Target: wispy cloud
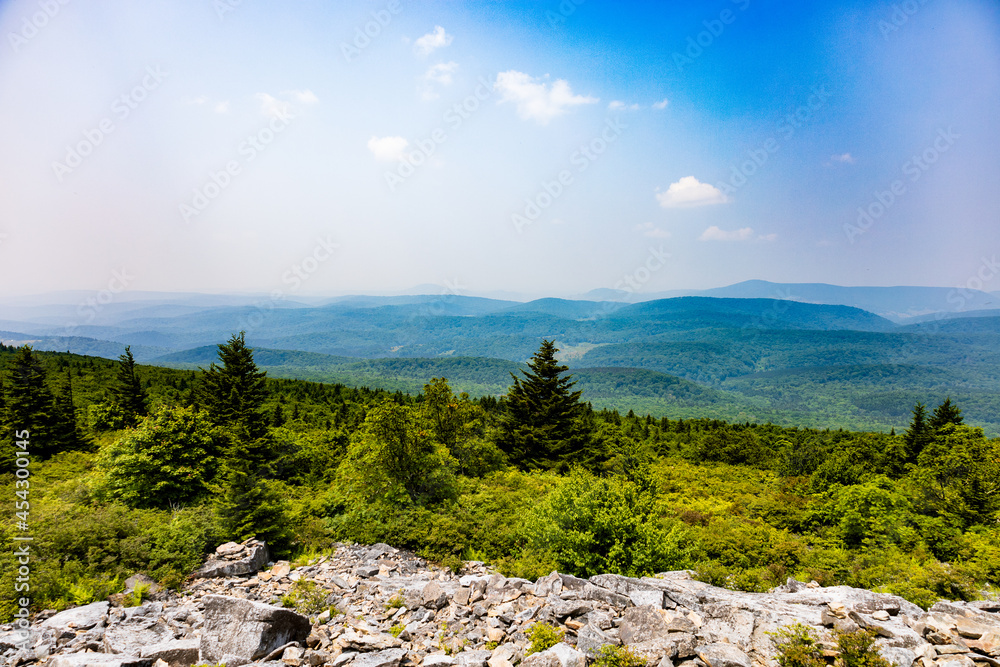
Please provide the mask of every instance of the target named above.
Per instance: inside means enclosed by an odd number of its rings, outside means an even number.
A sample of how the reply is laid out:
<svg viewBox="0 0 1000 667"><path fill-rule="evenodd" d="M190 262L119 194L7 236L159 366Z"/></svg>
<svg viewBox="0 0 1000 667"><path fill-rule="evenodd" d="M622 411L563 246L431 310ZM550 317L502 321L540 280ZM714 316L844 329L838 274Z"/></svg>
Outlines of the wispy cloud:
<svg viewBox="0 0 1000 667"><path fill-rule="evenodd" d="M608 110L625 111L634 111L639 109L641 107L637 104L633 104L629 105L622 101L618 100L614 100L608 104Z"/></svg>
<svg viewBox="0 0 1000 667"><path fill-rule="evenodd" d="M291 106L289 102L278 99L266 93L257 93L256 97L261 103L261 113L268 118L284 119L291 116Z"/></svg>
<svg viewBox="0 0 1000 667"><path fill-rule="evenodd" d="M434 86L450 86L453 82L453 75L458 69L458 63L453 62L439 63L432 66L425 72L422 78L421 94L424 100L437 99L439 96Z"/></svg>
<svg viewBox="0 0 1000 667"><path fill-rule="evenodd" d="M672 236L671 232L662 229L658 227L651 222L647 222L636 225L632 230L642 233L643 236L653 238L667 239Z"/></svg>
<svg viewBox="0 0 1000 667"><path fill-rule="evenodd" d="M686 208L725 203L729 200L719 189L709 184L700 182L693 176L686 176L671 184L666 191L657 193L656 197L662 207L667 208Z"/></svg>
<svg viewBox="0 0 1000 667"><path fill-rule="evenodd" d="M415 53L421 56L427 56L431 53L439 48L445 47L451 44L453 39L452 35L447 34L444 28L436 25L433 31L424 35L416 40L413 47Z"/></svg>
<svg viewBox="0 0 1000 667"><path fill-rule="evenodd" d="M380 137L372 136L367 143L367 147L373 154L376 160L385 161L396 161L404 159L405 155L405 149L409 146L409 142L404 138L400 136L390 136Z"/></svg>
<svg viewBox="0 0 1000 667"><path fill-rule="evenodd" d="M753 228L746 227L731 231L726 231L714 225L708 228L700 235L698 240L703 241L719 241L728 242L749 240L753 235Z"/></svg>
<svg viewBox="0 0 1000 667"><path fill-rule="evenodd" d="M652 108L658 110L663 110L669 105L669 100L665 97L662 101L656 102L652 104Z"/></svg>
<svg viewBox="0 0 1000 667"><path fill-rule="evenodd" d="M563 114L571 107L580 105L597 103L600 99L588 96L574 95L567 81L560 79L549 85L525 73L512 70L498 73L494 88L501 93L500 103L507 102L515 102L519 116L523 119L536 121L544 125L553 118Z"/></svg>
<svg viewBox="0 0 1000 667"><path fill-rule="evenodd" d="M831 163L854 164L855 158L849 153L845 153L841 154L830 156Z"/></svg>
<svg viewBox="0 0 1000 667"><path fill-rule="evenodd" d="M282 95L290 97L296 101L303 104L315 104L319 102L318 98L311 90L305 89L307 90L292 90L283 92Z"/></svg>

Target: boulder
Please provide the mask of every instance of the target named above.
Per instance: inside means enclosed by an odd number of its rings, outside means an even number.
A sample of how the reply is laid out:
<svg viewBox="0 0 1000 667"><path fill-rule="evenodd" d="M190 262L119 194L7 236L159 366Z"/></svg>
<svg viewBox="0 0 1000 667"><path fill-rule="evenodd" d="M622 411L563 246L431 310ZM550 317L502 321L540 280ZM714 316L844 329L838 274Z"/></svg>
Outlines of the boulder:
<svg viewBox="0 0 1000 667"><path fill-rule="evenodd" d="M619 629L622 642L627 645L643 642L656 638L665 637L669 632L667 623L662 612L651 605L629 607L625 612Z"/></svg>
<svg viewBox="0 0 1000 667"><path fill-rule="evenodd" d="M457 664L461 667L486 667L487 662L491 656L491 652L484 650L461 651L457 656Z"/></svg>
<svg viewBox="0 0 1000 667"><path fill-rule="evenodd" d="M171 667L188 667L198 662L200 643L199 638L188 638L168 641L144 647L141 651L141 657L164 661Z"/></svg>
<svg viewBox="0 0 1000 667"><path fill-rule="evenodd" d="M439 583L435 581L430 581L424 588L422 592L422 602L423 606L432 609L440 609L448 605L449 598L447 592L443 589Z"/></svg>
<svg viewBox="0 0 1000 667"><path fill-rule="evenodd" d="M109 602L103 601L67 610L56 614L42 623L41 628L50 628L54 630L82 630L92 628L105 622L110 606Z"/></svg>
<svg viewBox="0 0 1000 667"><path fill-rule="evenodd" d="M911 667L917 656L913 651L904 648L896 647L882 647L880 650L882 657L897 667Z"/></svg>
<svg viewBox="0 0 1000 667"><path fill-rule="evenodd" d="M240 551L225 558L213 558L192 575L197 578L211 578L241 576L260 571L267 563L269 559L266 543L256 540L248 540Z"/></svg>
<svg viewBox="0 0 1000 667"><path fill-rule="evenodd" d="M310 634L311 625L308 618L289 610L234 597L211 595L205 597L204 624L200 641L199 662L213 664L224 662L231 664L250 662L262 658L279 647L293 641L304 642Z"/></svg>
<svg viewBox="0 0 1000 667"><path fill-rule="evenodd" d="M111 625L105 630L103 640L105 650L111 654L141 655L142 648L149 646L173 640L174 632L167 624L156 617L137 616Z"/></svg>
<svg viewBox="0 0 1000 667"><path fill-rule="evenodd" d="M52 657L46 667L152 667L154 661L149 658L103 653L75 653Z"/></svg>
<svg viewBox="0 0 1000 667"><path fill-rule="evenodd" d="M751 660L745 653L734 646L730 644L720 643L713 643L696 647L695 651L698 657L709 667L751 667Z"/></svg>
<svg viewBox="0 0 1000 667"><path fill-rule="evenodd" d="M357 667L398 667L401 663L405 655L405 651L400 648L392 648L376 652L357 655L354 659L351 664Z"/></svg>
<svg viewBox="0 0 1000 667"><path fill-rule="evenodd" d="M588 624L579 630L577 634L577 641L576 645L577 649L593 657L597 656L601 648L606 645L616 645L621 642L592 624Z"/></svg>

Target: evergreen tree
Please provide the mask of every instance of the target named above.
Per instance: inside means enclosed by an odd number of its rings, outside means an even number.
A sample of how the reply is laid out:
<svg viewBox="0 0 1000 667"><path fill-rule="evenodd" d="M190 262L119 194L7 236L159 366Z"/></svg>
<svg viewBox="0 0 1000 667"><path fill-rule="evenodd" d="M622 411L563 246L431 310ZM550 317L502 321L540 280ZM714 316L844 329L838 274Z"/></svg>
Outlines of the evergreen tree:
<svg viewBox="0 0 1000 667"><path fill-rule="evenodd" d="M950 397L947 397L934 411L928 423L928 427L932 433L936 432L942 427L948 424L960 425L965 418L961 415L961 409L951 402Z"/></svg>
<svg viewBox="0 0 1000 667"><path fill-rule="evenodd" d="M67 369L65 382L53 400L51 434L53 451L65 451L82 448L86 443L86 439L78 426L74 401L71 371Z"/></svg>
<svg viewBox="0 0 1000 667"><path fill-rule="evenodd" d="M226 535L230 540L241 541L253 537L266 541L272 553L279 556L287 553L291 537L290 521L287 503L276 482L261 478L252 461L254 452L248 451L247 444L238 442L229 453L220 470L221 485L215 489L215 511Z"/></svg>
<svg viewBox="0 0 1000 667"><path fill-rule="evenodd" d="M214 363L204 372L199 399L200 406L208 412L209 418L217 425L233 427L245 437L251 440L262 437L267 431L267 417L262 408L266 393L266 372L259 370L253 359L253 350L245 345L245 331L231 337L227 343L218 345L221 366Z"/></svg>
<svg viewBox="0 0 1000 667"><path fill-rule="evenodd" d="M125 346L125 353L119 357L116 372L115 384L112 388L112 393L115 401L125 415L125 426L134 427L144 417L148 415L148 398L146 390L143 388L136 372L136 365L129 346Z"/></svg>
<svg viewBox="0 0 1000 667"><path fill-rule="evenodd" d="M26 430L30 432L31 451L33 455L49 456L56 451L53 439L53 416L54 398L47 384L45 371L37 357L33 354L32 347L25 345L18 350L8 369L4 406L3 460L5 464L12 459L16 439L15 432Z"/></svg>
<svg viewBox="0 0 1000 667"><path fill-rule="evenodd" d="M582 391L573 391L574 382L569 375L563 375L569 367L558 364L554 354L558 351L553 341L544 340L539 349L528 363L529 371L522 371L524 379L511 374L514 384L509 388L501 424L500 445L512 462L524 469L549 468L582 462L574 459L586 454L587 435L579 422L585 408L580 401Z"/></svg>
<svg viewBox="0 0 1000 667"><path fill-rule="evenodd" d="M922 403L918 402L913 409L911 423L904 436L907 463L916 463L920 453L933 438L933 432L928 423L926 409Z"/></svg>

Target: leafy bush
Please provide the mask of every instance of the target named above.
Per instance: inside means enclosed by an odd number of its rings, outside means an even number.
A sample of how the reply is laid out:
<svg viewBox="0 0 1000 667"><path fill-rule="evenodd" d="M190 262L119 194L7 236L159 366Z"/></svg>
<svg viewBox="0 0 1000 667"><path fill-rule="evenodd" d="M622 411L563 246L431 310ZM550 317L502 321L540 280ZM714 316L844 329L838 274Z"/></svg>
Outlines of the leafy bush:
<svg viewBox="0 0 1000 667"><path fill-rule="evenodd" d="M285 595L281 597L282 606L295 609L300 613L311 616L321 613L331 607L328 603L329 594L314 581L302 578L296 581Z"/></svg>
<svg viewBox="0 0 1000 667"><path fill-rule="evenodd" d="M780 667L825 667L826 664L822 654L822 650L812 628L800 623L796 623L779 629L771 635L771 640L777 651L776 659Z"/></svg>
<svg viewBox="0 0 1000 667"><path fill-rule="evenodd" d="M860 630L849 633L837 633L837 644L840 655L837 661L838 667L893 667L889 661L882 657L875 642L876 635L872 630Z"/></svg>
<svg viewBox="0 0 1000 667"><path fill-rule="evenodd" d="M534 623L527 632L526 635L530 642L526 655L541 652L563 641L565 634L565 630L543 623Z"/></svg>
<svg viewBox="0 0 1000 667"><path fill-rule="evenodd" d="M601 647L596 658L592 664L592 667L644 667L646 663L645 659L638 656L633 653L627 648L609 644Z"/></svg>

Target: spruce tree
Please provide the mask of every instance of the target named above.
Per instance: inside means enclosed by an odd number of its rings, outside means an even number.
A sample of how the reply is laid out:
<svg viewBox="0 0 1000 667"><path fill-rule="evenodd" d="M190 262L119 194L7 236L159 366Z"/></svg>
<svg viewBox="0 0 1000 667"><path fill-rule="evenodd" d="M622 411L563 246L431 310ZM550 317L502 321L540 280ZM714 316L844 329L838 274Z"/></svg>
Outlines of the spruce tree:
<svg viewBox="0 0 1000 667"><path fill-rule="evenodd" d="M51 433L51 437L53 452L79 449L86 445L86 440L78 425L74 401L71 370L67 369L65 380L59 392L55 394L53 401Z"/></svg>
<svg viewBox="0 0 1000 667"><path fill-rule="evenodd" d="M266 396L266 372L259 370L253 358L253 351L245 344L245 331L231 337L227 343L218 345L221 366L214 363L204 373L199 395L200 406L206 410L211 420L217 425L233 427L238 431L244 431L240 435L251 440L262 437L267 431L267 418L263 409L263 403Z"/></svg>
<svg viewBox="0 0 1000 667"><path fill-rule="evenodd" d="M569 375L563 375L569 368L558 363L554 355L558 351L553 341L544 340L539 349L528 363L529 370L522 371L523 379L511 374L514 384L509 388L501 424L500 445L512 462L525 469L549 468L583 461L573 460L584 453L587 437L579 421L585 408L580 401L581 391L573 391L574 382Z"/></svg>
<svg viewBox="0 0 1000 667"><path fill-rule="evenodd" d="M126 346L125 351L118 359L115 384L112 388L114 399L125 415L125 426L134 427L144 417L148 415L148 398L146 390L144 389L136 372L136 366L134 358L130 350L130 346Z"/></svg>
<svg viewBox="0 0 1000 667"><path fill-rule="evenodd" d="M950 397L948 397L935 409L928 423L928 427L932 433L944 426L948 424L960 425L964 419L961 413L961 409L951 402Z"/></svg>
<svg viewBox="0 0 1000 667"><path fill-rule="evenodd" d="M907 463L916 463L920 453L933 438L933 432L928 423L925 405L919 402L913 407L911 423L904 436L906 454Z"/></svg>
<svg viewBox="0 0 1000 667"><path fill-rule="evenodd" d="M20 348L9 366L5 385L4 410L3 458L5 463L12 455L17 432L26 430L30 432L31 451L33 455L48 456L55 452L57 442L53 443L53 416L54 398L46 382L46 372L29 345Z"/></svg>

